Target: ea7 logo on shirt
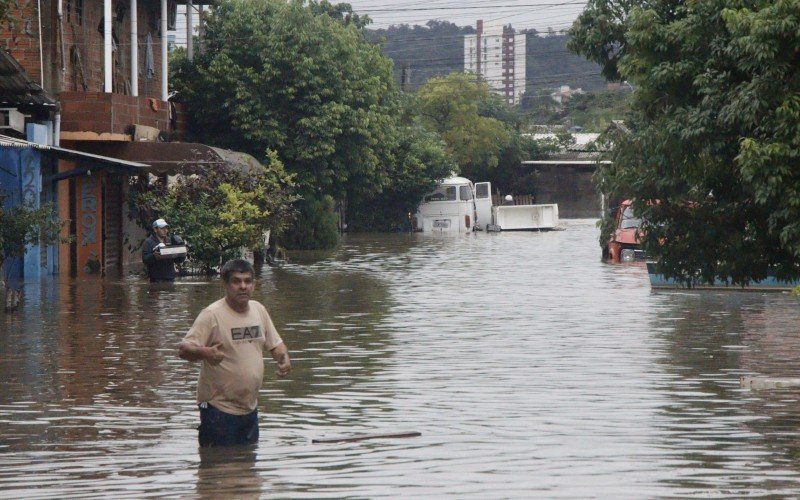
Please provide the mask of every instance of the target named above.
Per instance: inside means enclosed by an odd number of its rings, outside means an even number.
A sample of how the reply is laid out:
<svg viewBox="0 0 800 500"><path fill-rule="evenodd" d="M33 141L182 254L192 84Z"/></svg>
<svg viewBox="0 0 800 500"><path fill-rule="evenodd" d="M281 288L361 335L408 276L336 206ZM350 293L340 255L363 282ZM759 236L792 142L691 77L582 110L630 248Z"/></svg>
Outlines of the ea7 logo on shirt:
<svg viewBox="0 0 800 500"><path fill-rule="evenodd" d="M232 340L248 340L255 339L261 337L261 332L260 325L255 325L247 327L239 328L231 328L231 334Z"/></svg>

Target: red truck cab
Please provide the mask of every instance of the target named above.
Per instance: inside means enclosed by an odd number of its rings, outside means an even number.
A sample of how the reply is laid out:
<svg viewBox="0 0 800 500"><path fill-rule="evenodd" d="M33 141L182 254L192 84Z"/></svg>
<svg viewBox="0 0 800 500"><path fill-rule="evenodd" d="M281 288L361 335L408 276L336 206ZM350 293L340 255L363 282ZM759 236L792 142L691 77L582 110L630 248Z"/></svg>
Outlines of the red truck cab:
<svg viewBox="0 0 800 500"><path fill-rule="evenodd" d="M624 200L617 209L615 215L615 228L608 243L607 250L609 260L614 263L625 262L641 261L645 260L645 254L640 245L641 229L640 231L641 219L635 215L631 200Z"/></svg>

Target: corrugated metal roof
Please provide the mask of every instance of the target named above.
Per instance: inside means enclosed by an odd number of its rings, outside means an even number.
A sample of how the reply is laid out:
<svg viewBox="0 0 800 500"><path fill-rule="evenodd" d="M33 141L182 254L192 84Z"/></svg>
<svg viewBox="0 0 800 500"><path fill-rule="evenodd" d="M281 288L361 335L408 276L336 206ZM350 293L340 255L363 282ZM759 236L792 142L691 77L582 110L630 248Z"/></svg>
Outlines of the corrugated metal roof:
<svg viewBox="0 0 800 500"><path fill-rule="evenodd" d="M91 160L110 165L119 166L138 169L149 168L147 164L136 162L105 156L54 146L45 145L32 142L7 136L0 135L0 147L31 148L46 152L49 152L61 157L80 158Z"/></svg>
<svg viewBox="0 0 800 500"><path fill-rule="evenodd" d="M0 50L0 107L37 107L56 108L58 104L57 100L44 91L41 86L30 78L20 64L5 50Z"/></svg>
<svg viewBox="0 0 800 500"><path fill-rule="evenodd" d="M254 170L261 170L265 168L253 157L245 153L221 149L198 143L166 142L148 142L142 141L118 142L94 141L84 146L92 152L145 163L151 167L150 173L172 175L180 173L185 174L194 173L197 167L209 167L226 165L244 172L250 172Z"/></svg>
<svg viewBox="0 0 800 500"><path fill-rule="evenodd" d="M612 164L611 160L530 160L520 162L524 165L587 165L608 164Z"/></svg>
<svg viewBox="0 0 800 500"><path fill-rule="evenodd" d="M566 151L573 151L577 152L584 151L591 151L599 149L596 142L600 135L599 133L570 133L574 140L574 142L566 147ZM524 134L536 140L557 140L558 138L556 134L552 133L538 133L534 134Z"/></svg>

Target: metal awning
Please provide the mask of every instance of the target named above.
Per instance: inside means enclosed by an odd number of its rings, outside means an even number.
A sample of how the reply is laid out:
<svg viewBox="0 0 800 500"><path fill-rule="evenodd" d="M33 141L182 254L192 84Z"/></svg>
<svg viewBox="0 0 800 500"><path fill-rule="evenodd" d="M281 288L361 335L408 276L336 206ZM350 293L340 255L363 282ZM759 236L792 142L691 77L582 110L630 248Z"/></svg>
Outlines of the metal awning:
<svg viewBox="0 0 800 500"><path fill-rule="evenodd" d="M7 136L0 135L0 147L21 148L30 148L38 150L44 154L58 158L82 161L82 165L75 169L48 177L46 181L57 181L80 175L89 172L92 168L99 169L109 169L118 173L133 175L149 171L150 167L143 163L126 160L54 146L40 144Z"/></svg>
<svg viewBox="0 0 800 500"><path fill-rule="evenodd" d="M58 101L52 96L45 92L39 84L31 79L19 63L6 50L0 49L0 107L11 107L32 110L36 108L54 110L58 108Z"/></svg>
<svg viewBox="0 0 800 500"><path fill-rule="evenodd" d="M54 153L58 158L77 159L87 159L108 166L124 167L134 169L148 169L149 165L139 162L132 161L75 150L54 146L40 144L8 136L0 135L0 146L9 147L25 148L29 147L40 151Z"/></svg>
<svg viewBox="0 0 800 500"><path fill-rule="evenodd" d="M264 169L257 159L250 155L245 153L217 148L199 143L165 142L101 142L95 143L83 143L86 149L94 153L147 164L151 167L149 172L155 174L165 174L192 173L193 167L206 167L225 166L234 168L245 172L260 171Z"/></svg>

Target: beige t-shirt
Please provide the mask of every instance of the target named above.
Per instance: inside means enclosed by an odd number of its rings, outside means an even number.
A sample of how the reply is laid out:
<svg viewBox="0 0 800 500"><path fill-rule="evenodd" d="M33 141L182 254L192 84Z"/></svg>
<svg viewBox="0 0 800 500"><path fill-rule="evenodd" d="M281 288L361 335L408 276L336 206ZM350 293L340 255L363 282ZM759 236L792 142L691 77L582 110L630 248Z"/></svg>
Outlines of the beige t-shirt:
<svg viewBox="0 0 800 500"><path fill-rule="evenodd" d="M213 366L206 362L202 362L197 391L197 403L207 402L222 411L236 415L244 415L256 409L258 392L262 384L264 371L263 348L270 350L283 343L265 307L257 301L250 300L247 313L239 313L230 308L224 298L210 305L199 314L184 340L200 346L208 346L221 341L220 349L225 357L219 365Z"/></svg>

